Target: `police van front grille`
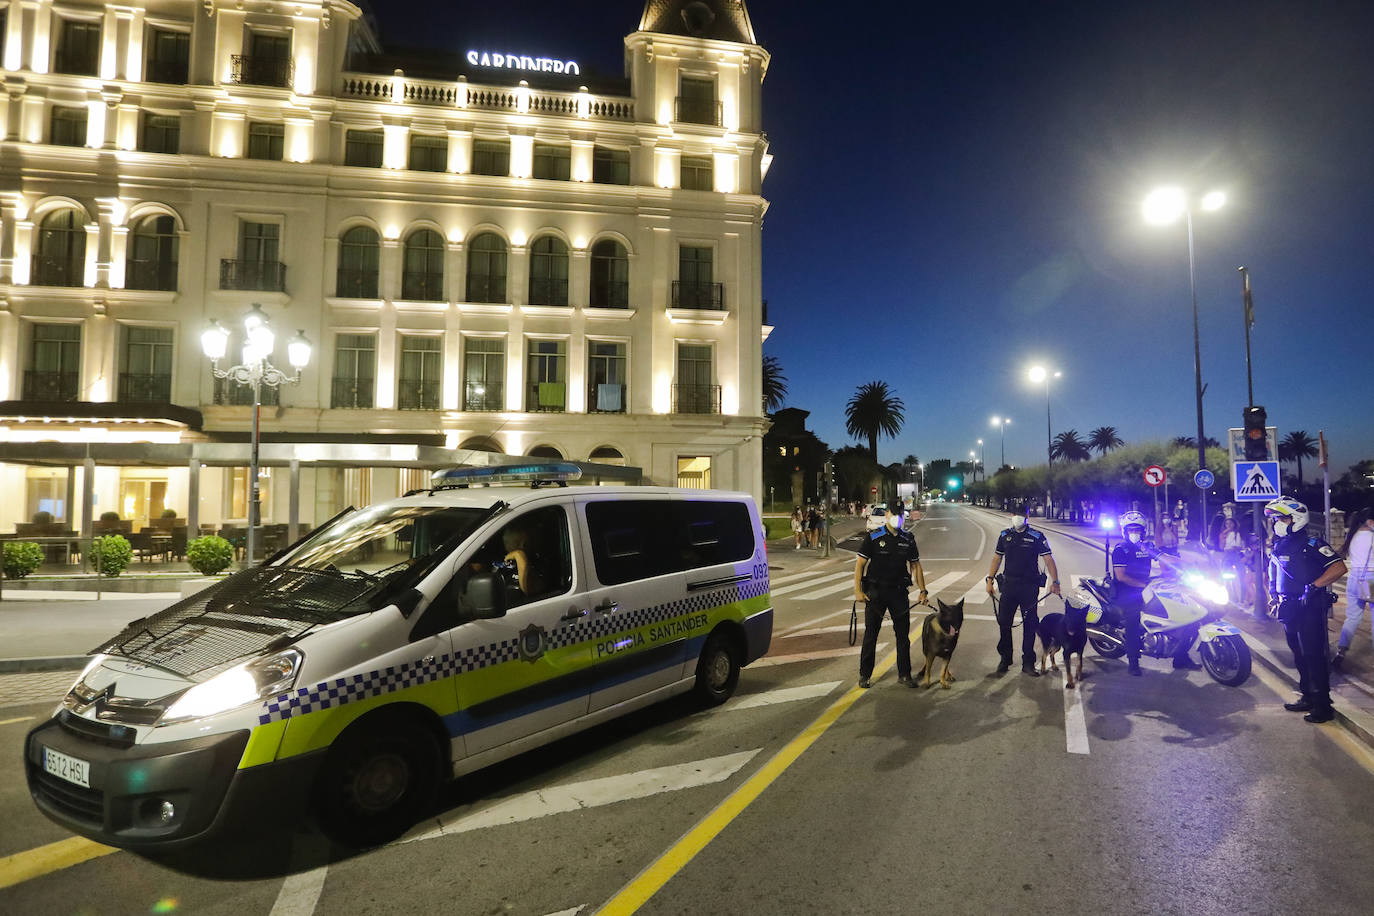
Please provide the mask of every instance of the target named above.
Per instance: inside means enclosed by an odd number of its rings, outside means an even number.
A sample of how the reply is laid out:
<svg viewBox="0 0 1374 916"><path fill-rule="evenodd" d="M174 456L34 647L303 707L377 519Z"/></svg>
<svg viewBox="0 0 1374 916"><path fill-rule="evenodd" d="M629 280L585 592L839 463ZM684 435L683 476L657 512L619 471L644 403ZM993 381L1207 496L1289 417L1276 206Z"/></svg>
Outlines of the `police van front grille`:
<svg viewBox="0 0 1374 916"><path fill-rule="evenodd" d="M134 729L124 725L114 725L89 720L64 709L59 712L57 717L59 725L71 733L105 745L122 748L131 747L135 743L136 733ZM157 711L160 716L161 711L160 706Z"/></svg>
<svg viewBox="0 0 1374 916"><path fill-rule="evenodd" d="M101 791L82 787L61 779L46 772L31 763L32 775L31 784L36 794L44 801L61 812L75 819L100 827L104 819L104 797Z"/></svg>

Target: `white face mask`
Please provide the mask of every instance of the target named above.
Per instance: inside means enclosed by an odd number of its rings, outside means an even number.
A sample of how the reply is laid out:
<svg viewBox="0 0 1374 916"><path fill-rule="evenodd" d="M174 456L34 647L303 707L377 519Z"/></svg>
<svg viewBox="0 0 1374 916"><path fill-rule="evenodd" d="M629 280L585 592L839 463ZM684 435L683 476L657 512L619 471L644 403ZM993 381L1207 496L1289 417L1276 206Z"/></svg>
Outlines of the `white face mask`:
<svg viewBox="0 0 1374 916"><path fill-rule="evenodd" d="M901 516L893 513L888 513L885 519L886 525L891 528L896 529L900 527L901 523Z"/></svg>
<svg viewBox="0 0 1374 916"><path fill-rule="evenodd" d="M1285 537L1289 535L1291 530L1289 522L1276 520L1273 525L1275 537Z"/></svg>
<svg viewBox="0 0 1374 916"><path fill-rule="evenodd" d="M1022 515L1016 515L1012 517L1013 527L1019 530L1024 528L1027 523L1027 517Z"/></svg>
<svg viewBox="0 0 1374 916"><path fill-rule="evenodd" d="M1141 533L1137 530L1132 530L1127 533L1127 540L1133 544L1137 544L1141 541L1142 537Z"/></svg>

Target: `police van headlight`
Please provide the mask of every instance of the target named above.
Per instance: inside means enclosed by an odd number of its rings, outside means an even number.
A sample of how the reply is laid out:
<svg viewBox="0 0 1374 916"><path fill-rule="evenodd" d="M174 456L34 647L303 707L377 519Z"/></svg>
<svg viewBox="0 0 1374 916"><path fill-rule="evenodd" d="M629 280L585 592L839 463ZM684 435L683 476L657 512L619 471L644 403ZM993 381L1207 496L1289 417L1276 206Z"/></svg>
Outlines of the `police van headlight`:
<svg viewBox="0 0 1374 916"><path fill-rule="evenodd" d="M250 704L287 691L293 687L303 660L303 654L297 649L290 649L241 664L185 691L167 710L159 721L159 725L167 725L205 717Z"/></svg>

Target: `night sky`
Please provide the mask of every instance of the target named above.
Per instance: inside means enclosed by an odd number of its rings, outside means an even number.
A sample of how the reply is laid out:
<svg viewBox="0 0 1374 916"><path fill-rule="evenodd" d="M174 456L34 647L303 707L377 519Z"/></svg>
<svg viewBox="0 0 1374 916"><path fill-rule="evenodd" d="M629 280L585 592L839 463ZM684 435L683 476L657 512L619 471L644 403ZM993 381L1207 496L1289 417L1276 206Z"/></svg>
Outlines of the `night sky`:
<svg viewBox="0 0 1374 916"><path fill-rule="evenodd" d="M1222 440L1247 401L1240 265L1250 267L1257 322L1253 331L1254 395L1280 433L1326 430L1334 475L1374 452L1374 282L1374 5L1367 2L1066 2L829 4L759 0L747 3L759 41L771 54L763 114L775 161L763 189L771 204L764 228L764 293L775 329L763 351L780 359L789 384L788 405L811 410L810 427L834 448L849 444L842 408L857 385L881 378L906 402L906 424L897 440L881 440L879 460L965 458L981 436L994 469L1000 441L988 418L1007 414L1006 458L1015 465L1045 460L1045 390L1026 381L1026 368L1038 362L1064 373L1052 386L1053 431L1113 425L1127 442L1196 434L1187 237L1182 223L1161 229L1142 222L1140 200L1158 184L1227 192L1226 208L1194 217L1206 432ZM500 4L441 4L388 0L377 5L384 43L453 49L489 45L578 60L618 75L623 69L623 36L636 28L643 4L634 0L508 0Z"/></svg>

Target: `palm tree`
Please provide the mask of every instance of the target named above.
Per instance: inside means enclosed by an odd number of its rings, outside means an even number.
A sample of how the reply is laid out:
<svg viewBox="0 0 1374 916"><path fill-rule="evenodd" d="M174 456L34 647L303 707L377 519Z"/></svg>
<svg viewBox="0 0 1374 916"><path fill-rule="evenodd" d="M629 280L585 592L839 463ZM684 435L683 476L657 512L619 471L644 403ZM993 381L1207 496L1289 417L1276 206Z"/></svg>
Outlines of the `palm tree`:
<svg viewBox="0 0 1374 916"><path fill-rule="evenodd" d="M1124 442L1118 435L1115 427L1105 426L1092 430L1087 441L1087 446L1101 455L1122 446Z"/></svg>
<svg viewBox="0 0 1374 916"><path fill-rule="evenodd" d="M1302 486L1303 478L1302 459L1316 457L1318 453L1318 443L1303 430L1295 430L1287 435L1279 444L1279 457L1281 461L1296 462L1297 468L1298 486Z"/></svg>
<svg viewBox="0 0 1374 916"><path fill-rule="evenodd" d="M857 438L867 438L871 455L876 462L877 441L880 434L893 439L897 436L904 420L904 403L890 391L886 383L875 381L860 386L846 404L846 431Z"/></svg>
<svg viewBox="0 0 1374 916"><path fill-rule="evenodd" d="M1197 446L1197 441L1195 437L1189 436L1179 436L1173 438L1170 443L1173 448L1184 448L1195 449ZM1216 448L1220 447L1219 441L1209 436L1204 438L1204 448Z"/></svg>
<svg viewBox="0 0 1374 916"><path fill-rule="evenodd" d="M1086 461L1091 457L1089 447L1079 436L1076 430L1072 429L1056 435L1051 443L1050 458L1065 461Z"/></svg>
<svg viewBox="0 0 1374 916"><path fill-rule="evenodd" d="M779 359L774 356L764 356L762 363L762 381L763 403L765 412L774 411L782 407L788 390L786 377L783 373Z"/></svg>

